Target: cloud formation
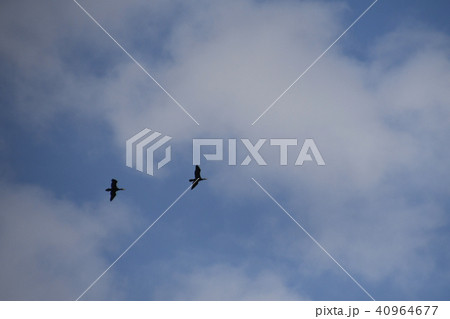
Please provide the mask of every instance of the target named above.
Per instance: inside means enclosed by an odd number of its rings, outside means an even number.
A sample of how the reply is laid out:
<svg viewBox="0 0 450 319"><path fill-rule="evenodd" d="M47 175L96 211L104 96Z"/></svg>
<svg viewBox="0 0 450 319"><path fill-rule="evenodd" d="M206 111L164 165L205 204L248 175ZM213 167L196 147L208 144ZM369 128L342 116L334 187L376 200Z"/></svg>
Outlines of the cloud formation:
<svg viewBox="0 0 450 319"><path fill-rule="evenodd" d="M125 140L146 126L174 137L174 152L189 159L189 144L193 137L249 138L253 141L267 137L314 138L326 163L325 168L307 164L301 167L292 166L300 148L290 148L289 167L225 167L225 163L209 163L211 195L218 204L249 199L244 211L259 220L251 235L263 237L268 232L272 241L268 246L272 257L289 265L302 265L284 274L259 266L252 275L246 267L217 262L195 267L185 275L177 275L178 291L167 288L156 296L165 299L289 299L315 295L296 291L286 282L311 277L319 282L331 272L337 276L342 275L333 263L326 263L322 253L313 243L305 241L302 233L249 179L254 176L368 289L383 294L386 288L415 299L434 271L449 279L448 261L443 261L433 247L449 240L441 229L448 227L448 184L450 173L447 167L449 127L450 40L448 35L419 25L407 28L401 25L373 39L360 57L352 54L339 41L255 126L250 125L310 64L348 25L349 7L343 2L302 1L298 2L211 1L137 1L79 1L201 124L196 125L73 3L24 1L29 10L12 1L2 5L0 24L4 40L0 44L0 53L10 79L12 117L28 130L35 132L57 125L59 117L70 115L81 126L92 118L108 125L118 151L123 150ZM16 191L3 194L2 203L9 213L4 216L10 232L1 233L4 252L11 256L5 286L14 287L11 278L43 268L40 254L54 256L66 273L83 269L101 268L106 263L100 256L107 233L98 233L104 220L77 220L74 216L85 216L91 209L51 198L38 188L16 185ZM2 298L40 299L39 287L46 286L53 269L28 277L25 286L15 288ZM54 281L43 298L70 298L74 287L79 287L79 277ZM215 241L228 236L244 245L254 245L245 233L218 233ZM270 163L278 163L278 153L266 144L262 150ZM67 264L65 252L81 246L87 249ZM112 284L92 298L117 298ZM120 227L125 214L107 226L112 230ZM18 231L29 218L38 226ZM26 232L34 244L30 249L22 237ZM74 260L92 260L84 267ZM49 226L45 236L36 230ZM42 212L44 218L35 218L35 211ZM106 208L100 205L99 210L106 215Z"/></svg>
<svg viewBox="0 0 450 319"><path fill-rule="evenodd" d="M2 272L0 278L0 300L75 300L87 287L108 265L111 254L115 256L122 247L115 238L119 236L133 231L134 223L127 208L118 203L115 208L116 213L111 214L111 208L104 204L87 203L83 205L76 205L68 201L56 198L50 193L35 186L15 185L2 182L1 185L4 190L0 197L1 224L0 241L0 254L2 258ZM121 294L117 292L117 284L112 271L97 288L92 290L89 298L99 299L112 298L120 298Z"/></svg>

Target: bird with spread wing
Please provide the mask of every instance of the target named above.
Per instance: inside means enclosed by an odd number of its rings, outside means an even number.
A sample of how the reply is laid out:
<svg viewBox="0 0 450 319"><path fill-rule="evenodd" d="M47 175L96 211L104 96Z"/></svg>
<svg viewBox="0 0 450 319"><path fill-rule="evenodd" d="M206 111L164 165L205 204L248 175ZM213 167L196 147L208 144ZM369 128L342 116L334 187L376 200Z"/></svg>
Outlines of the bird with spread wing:
<svg viewBox="0 0 450 319"><path fill-rule="evenodd" d="M195 175L194 179L189 179L189 182L192 182L191 190L195 188L201 180L207 180L206 178L202 178L200 174L201 170L199 166L197 164L195 170Z"/></svg>
<svg viewBox="0 0 450 319"><path fill-rule="evenodd" d="M111 187L104 190L110 192L110 201L111 201L115 198L116 194L116 192L122 190L126 190L123 188L119 188L117 187L117 183L118 181L114 179L112 179L111 182Z"/></svg>

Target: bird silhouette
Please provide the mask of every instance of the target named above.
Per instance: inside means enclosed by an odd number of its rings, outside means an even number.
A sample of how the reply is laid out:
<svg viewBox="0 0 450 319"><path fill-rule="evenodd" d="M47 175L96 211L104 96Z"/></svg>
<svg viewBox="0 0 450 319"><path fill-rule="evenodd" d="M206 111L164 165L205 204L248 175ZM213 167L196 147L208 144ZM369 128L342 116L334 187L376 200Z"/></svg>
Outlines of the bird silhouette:
<svg viewBox="0 0 450 319"><path fill-rule="evenodd" d="M207 180L206 178L202 178L200 174L201 170L199 166L197 165L196 164L195 173L195 178L193 179L189 179L189 182L192 182L191 190L195 188L198 185L199 181L203 180Z"/></svg>
<svg viewBox="0 0 450 319"><path fill-rule="evenodd" d="M111 201L115 198L116 194L116 192L122 190L126 190L123 188L118 188L117 185L117 180L113 179L111 181L111 187L104 190L110 192L110 201Z"/></svg>

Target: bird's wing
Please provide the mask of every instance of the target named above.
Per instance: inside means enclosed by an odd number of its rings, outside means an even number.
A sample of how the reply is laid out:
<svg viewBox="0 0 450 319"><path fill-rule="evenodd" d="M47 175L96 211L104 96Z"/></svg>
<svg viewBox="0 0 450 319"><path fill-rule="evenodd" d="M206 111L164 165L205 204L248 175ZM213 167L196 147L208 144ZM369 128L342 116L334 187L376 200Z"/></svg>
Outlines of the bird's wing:
<svg viewBox="0 0 450 319"><path fill-rule="evenodd" d="M110 201L111 201L115 198L116 194L116 192L111 191L110 196Z"/></svg>
<svg viewBox="0 0 450 319"><path fill-rule="evenodd" d="M113 179L111 181L111 188L113 189L117 188L117 180Z"/></svg>
<svg viewBox="0 0 450 319"><path fill-rule="evenodd" d="M200 175L201 170L199 166L197 165L196 164L195 175L195 179L201 178Z"/></svg>
<svg viewBox="0 0 450 319"><path fill-rule="evenodd" d="M198 184L199 183L199 179L196 179L193 183L191 187L191 190L195 188Z"/></svg>

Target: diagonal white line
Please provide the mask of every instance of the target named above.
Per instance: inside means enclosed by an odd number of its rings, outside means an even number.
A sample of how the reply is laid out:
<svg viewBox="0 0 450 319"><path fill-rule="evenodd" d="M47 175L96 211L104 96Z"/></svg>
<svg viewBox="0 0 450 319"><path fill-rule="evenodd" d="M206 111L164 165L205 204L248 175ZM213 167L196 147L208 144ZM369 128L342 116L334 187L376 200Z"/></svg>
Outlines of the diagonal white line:
<svg viewBox="0 0 450 319"><path fill-rule="evenodd" d="M85 295L110 269L142 238L159 220L161 218L174 206L186 193L191 187L191 184L187 189L182 192L167 208L146 230L137 237L135 241L133 241L111 265L98 277L93 281L90 285L76 300L77 301Z"/></svg>
<svg viewBox="0 0 450 319"><path fill-rule="evenodd" d="M350 275L347 270L345 270L343 266L341 266L339 262L316 240L303 226L294 219L278 201L264 188L253 178L252 179L275 204L286 213L288 217L294 221L297 225L319 248L341 268L350 279L374 301L376 300L368 293L366 289L363 288L359 282Z"/></svg>
<svg viewBox="0 0 450 319"><path fill-rule="evenodd" d="M183 111L198 125L200 125L194 118L176 99L157 81L139 62L126 50L117 42L115 38L110 35L90 13L82 6L75 0L73 0L88 17L110 38L114 41L119 48L142 70L147 76L151 79L167 94L169 98L173 100L179 108Z"/></svg>
<svg viewBox="0 0 450 319"><path fill-rule="evenodd" d="M268 106L265 110L252 124L252 126L274 106L278 101L280 99L284 96L287 91L291 89L291 87L295 85L297 81L298 81L317 63L345 34L364 16L372 7L378 0L376 0L353 22L328 48L322 53L322 54L318 56L304 72L279 96Z"/></svg>

